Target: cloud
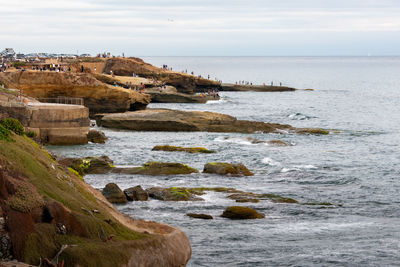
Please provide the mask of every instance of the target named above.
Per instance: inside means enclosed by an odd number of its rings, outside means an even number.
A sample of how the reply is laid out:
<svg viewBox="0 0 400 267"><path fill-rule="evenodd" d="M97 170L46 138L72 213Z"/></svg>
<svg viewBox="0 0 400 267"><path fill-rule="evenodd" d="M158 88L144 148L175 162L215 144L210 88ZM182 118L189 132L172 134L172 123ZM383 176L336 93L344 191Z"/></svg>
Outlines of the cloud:
<svg viewBox="0 0 400 267"><path fill-rule="evenodd" d="M101 0L15 0L2 4L2 28L0 32L1 42L25 52L31 52L41 47L56 52L87 51L92 53L106 50L118 50L122 47L128 48L127 53L139 55L148 51L142 44L147 43L152 50L169 52L165 48L172 42L175 47L169 51L184 51L191 46L195 55L196 43L201 44L197 49L202 51L205 43L210 50L209 54L219 53L213 47L221 53L228 51L233 54L241 54L239 50L235 52L235 42L243 42L243 37L249 48L258 47L255 53L266 54L259 44L270 45L270 37L277 38L273 43L278 46L291 39L291 45L286 48L288 54L296 50L298 54L304 53L297 46L307 41L311 46L315 36L331 35L342 41L344 35L350 38L347 42L357 41L357 37L375 44L374 38L393 33L392 43L399 43L400 19L400 3L396 0L332 0L254 0L250 1L238 0L227 1L195 0L188 1L176 0L148 0L144 1L128 0L105 1ZM386 46L380 45L383 52ZM300 39L289 38L294 35ZM331 46L333 54L336 47ZM365 39L369 34L371 39Z"/></svg>

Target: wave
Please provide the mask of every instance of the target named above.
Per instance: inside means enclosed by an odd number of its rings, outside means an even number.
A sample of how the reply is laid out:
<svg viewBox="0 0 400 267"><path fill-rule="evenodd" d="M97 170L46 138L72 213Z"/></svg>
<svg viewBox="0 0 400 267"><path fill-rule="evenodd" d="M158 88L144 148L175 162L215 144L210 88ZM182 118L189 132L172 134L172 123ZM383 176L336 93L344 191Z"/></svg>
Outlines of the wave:
<svg viewBox="0 0 400 267"><path fill-rule="evenodd" d="M280 166L281 164L281 163L272 159L268 157L267 157L263 159L262 158L262 162L268 165L273 166Z"/></svg>
<svg viewBox="0 0 400 267"><path fill-rule="evenodd" d="M282 168L281 173L285 173L294 171L309 170L315 170L319 168L313 165L295 165L297 166L290 167L286 167Z"/></svg>
<svg viewBox="0 0 400 267"><path fill-rule="evenodd" d="M316 117L310 116L304 115L306 114L298 113L294 113L289 115L288 114L288 118L292 119L293 120L308 120L313 118L317 118Z"/></svg>

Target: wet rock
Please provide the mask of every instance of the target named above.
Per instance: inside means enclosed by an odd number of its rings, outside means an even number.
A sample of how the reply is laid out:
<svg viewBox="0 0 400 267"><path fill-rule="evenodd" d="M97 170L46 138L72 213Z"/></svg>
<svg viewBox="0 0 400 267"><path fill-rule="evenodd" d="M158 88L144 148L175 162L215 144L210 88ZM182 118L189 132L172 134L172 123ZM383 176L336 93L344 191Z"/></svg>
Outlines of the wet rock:
<svg viewBox="0 0 400 267"><path fill-rule="evenodd" d="M328 135L330 132L328 130L317 128L301 128L296 130L296 133L300 134L304 134L321 135Z"/></svg>
<svg viewBox="0 0 400 267"><path fill-rule="evenodd" d="M73 169L81 175L90 174L104 174L110 172L114 168L112 160L108 156L104 156L98 157L74 158L66 158L59 160L59 163L65 166Z"/></svg>
<svg viewBox="0 0 400 267"><path fill-rule="evenodd" d="M157 162L148 162L141 167L125 168L114 168L113 173L130 174L153 175L174 175L185 174L198 173L199 171L184 164L179 163Z"/></svg>
<svg viewBox="0 0 400 267"><path fill-rule="evenodd" d="M241 199L237 199L236 202L241 203L249 203L247 202L253 203L257 203L261 200L257 199L249 198L243 198Z"/></svg>
<svg viewBox="0 0 400 267"><path fill-rule="evenodd" d="M258 219L265 218L265 215L260 213L253 209L248 207L236 206L231 206L233 207L229 207L222 213L221 217L227 218L235 220L252 219Z"/></svg>
<svg viewBox="0 0 400 267"><path fill-rule="evenodd" d="M123 191L128 201L147 201L149 196L148 197L148 193L139 185L137 186L126 189Z"/></svg>
<svg viewBox="0 0 400 267"><path fill-rule="evenodd" d="M234 176L251 176L255 174L250 171L249 171L245 165L241 164L234 164L222 162L212 162L204 165L203 173L212 173L222 175L229 175L227 174Z"/></svg>
<svg viewBox="0 0 400 267"><path fill-rule="evenodd" d="M201 219L213 219L213 217L211 215L205 214L187 213L189 214L185 214L188 216L192 218Z"/></svg>
<svg viewBox="0 0 400 267"><path fill-rule="evenodd" d="M105 136L104 132L92 129L93 130L90 130L87 136L89 142L95 143L104 144L107 139L109 139Z"/></svg>
<svg viewBox="0 0 400 267"><path fill-rule="evenodd" d="M286 141L278 140L269 140L268 143L269 145L274 146L290 146L290 144L285 142Z"/></svg>
<svg viewBox="0 0 400 267"><path fill-rule="evenodd" d="M164 145L160 145L162 146L157 146L153 147L152 151L160 151L175 152L175 151L179 152L198 153L215 153L215 151L206 149L207 148L199 147L184 147L176 146Z"/></svg>
<svg viewBox="0 0 400 267"><path fill-rule="evenodd" d="M199 197L198 197L190 192L185 188L175 188L177 187L167 188L154 187L146 190L151 198L152 198L164 201L203 201L205 200Z"/></svg>
<svg viewBox="0 0 400 267"><path fill-rule="evenodd" d="M102 191L102 193L107 200L112 203L126 203L127 201L127 199L125 195L121 189L114 183L110 183L106 185L106 186Z"/></svg>
<svg viewBox="0 0 400 267"><path fill-rule="evenodd" d="M267 200L271 201L275 203L285 203L296 204L299 202L298 201L294 199L281 196L274 194L266 193L268 194L258 194L250 192L236 192L236 193L229 195L227 198L234 200L236 200L236 202L252 202L256 203L260 200Z"/></svg>

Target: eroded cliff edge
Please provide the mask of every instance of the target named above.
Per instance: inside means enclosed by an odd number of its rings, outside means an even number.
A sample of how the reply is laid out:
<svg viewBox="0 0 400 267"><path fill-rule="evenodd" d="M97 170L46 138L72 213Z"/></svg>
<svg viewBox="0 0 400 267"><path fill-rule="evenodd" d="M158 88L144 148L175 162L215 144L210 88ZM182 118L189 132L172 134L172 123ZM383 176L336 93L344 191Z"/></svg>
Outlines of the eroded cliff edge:
<svg viewBox="0 0 400 267"><path fill-rule="evenodd" d="M27 137L10 133L11 140L0 140L0 196L1 216L5 221L5 228L0 234L8 237L12 246L11 254L15 259L35 265L47 258L52 259L64 244L68 246L59 257L59 261L65 261L65 266L184 266L191 257L191 248L187 236L180 229L159 223L135 220L118 212L99 192L84 182L77 176L57 163L48 153Z"/></svg>

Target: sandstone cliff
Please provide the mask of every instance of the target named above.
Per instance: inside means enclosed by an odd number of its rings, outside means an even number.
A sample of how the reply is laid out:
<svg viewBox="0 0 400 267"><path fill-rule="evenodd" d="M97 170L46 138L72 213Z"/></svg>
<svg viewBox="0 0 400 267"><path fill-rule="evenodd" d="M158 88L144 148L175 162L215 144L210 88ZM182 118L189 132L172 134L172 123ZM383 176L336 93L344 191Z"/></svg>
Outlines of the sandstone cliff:
<svg viewBox="0 0 400 267"><path fill-rule="evenodd" d="M149 78L155 78L167 84L176 87L179 92L184 93L193 93L197 91L201 91L216 88L220 89L220 84L214 81L190 75L172 71L169 71L159 68L147 63L140 59L136 58L113 58L107 60L105 65L104 72L109 73L111 70L115 75L128 76L132 76L133 73L142 77Z"/></svg>
<svg viewBox="0 0 400 267"><path fill-rule="evenodd" d="M56 72L50 72L27 71L23 72L14 72L0 73L0 81L9 88L21 89L25 95L37 98L56 98L60 96L75 97L84 98L84 106L88 107L90 114L102 112L121 112L129 110L140 110L145 108L150 101L150 96L143 94L134 91L108 85L96 79L93 75L84 73Z"/></svg>
<svg viewBox="0 0 400 267"><path fill-rule="evenodd" d="M81 180L77 175L60 165L45 151L27 137L10 134L11 140L5 138L4 131L0 143L0 219L1 223L0 236L1 240L5 240L6 245L0 248L17 260L31 264L38 265L46 259L53 260L63 246L67 246L58 257L58 262L65 261L64 266L183 266L189 261L191 253L190 243L187 237L181 230L163 224L132 219L119 213L99 192Z"/></svg>

